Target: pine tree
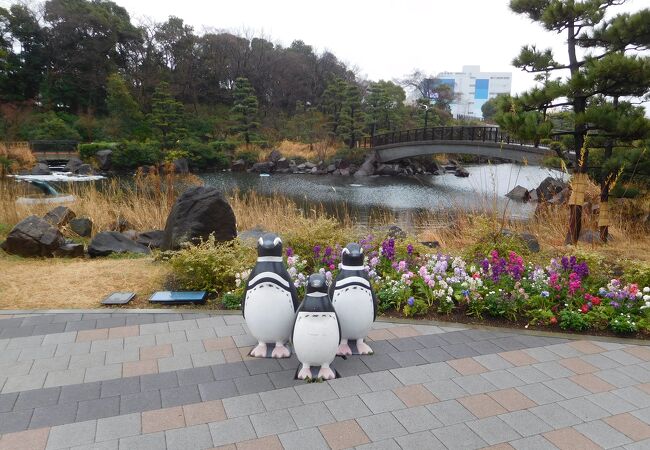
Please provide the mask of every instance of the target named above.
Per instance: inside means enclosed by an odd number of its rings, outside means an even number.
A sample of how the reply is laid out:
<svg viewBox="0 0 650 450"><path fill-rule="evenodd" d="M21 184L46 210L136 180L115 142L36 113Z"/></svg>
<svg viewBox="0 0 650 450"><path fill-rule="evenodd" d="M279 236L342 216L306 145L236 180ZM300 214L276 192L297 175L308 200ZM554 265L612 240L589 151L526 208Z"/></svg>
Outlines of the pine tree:
<svg viewBox="0 0 650 450"><path fill-rule="evenodd" d="M329 82L323 94L322 100L323 112L327 115L329 134L333 137L340 137L339 127L341 126L341 114L344 106L346 95L347 84L342 78L336 78Z"/></svg>
<svg viewBox="0 0 650 450"><path fill-rule="evenodd" d="M174 144L185 136L186 132L184 125L184 114L183 105L179 102L175 100L170 91L168 83L162 81L155 90L152 99L152 111L150 115L150 121L154 128L159 132L163 148L167 149L172 148Z"/></svg>
<svg viewBox="0 0 650 450"><path fill-rule="evenodd" d="M115 137L126 138L133 138L138 129L142 127L144 117L138 105L131 95L124 80L119 74L115 73L110 75L107 80L107 84L106 88L107 92L107 107L110 119L113 124Z"/></svg>
<svg viewBox="0 0 650 450"><path fill-rule="evenodd" d="M569 106L575 114L575 123L572 132L575 155L574 169L577 174L585 174L588 168L589 147L584 144L588 132L599 132L601 125L587 121L587 111L593 116L598 108L603 113L610 111L615 122L620 117L602 97L642 96L647 92L650 85L650 74L647 58L635 53L650 47L650 8L631 14L619 14L610 19L605 19L610 7L622 4L627 0L510 0L510 7L515 13L527 15L530 19L544 27L547 31L566 36L567 63L557 61L551 49L542 50L533 45L523 47L518 57L513 60L513 65L527 72L536 74L536 79L541 85L515 99L516 106L512 110L516 115L535 110L542 112L540 126L547 126L547 112L557 107ZM576 200L572 206L567 241L575 244L580 236L582 207ZM586 49L584 57L579 57L579 48ZM569 75L564 79L560 78L567 70Z"/></svg>
<svg viewBox="0 0 650 450"><path fill-rule="evenodd" d="M254 131L259 127L259 122L257 122L258 108L258 100L252 86L247 78L240 77L236 79L235 86L233 94L234 98L234 104L231 110L232 118L235 124L231 127L231 131L243 135L246 145L250 145L252 136L254 138Z"/></svg>
<svg viewBox="0 0 650 450"><path fill-rule="evenodd" d="M349 83L345 90L345 95L340 114L340 124L337 130L339 136L348 144L349 148L353 148L359 139L363 136L364 120L365 115L362 110L361 97L361 93L358 86Z"/></svg>

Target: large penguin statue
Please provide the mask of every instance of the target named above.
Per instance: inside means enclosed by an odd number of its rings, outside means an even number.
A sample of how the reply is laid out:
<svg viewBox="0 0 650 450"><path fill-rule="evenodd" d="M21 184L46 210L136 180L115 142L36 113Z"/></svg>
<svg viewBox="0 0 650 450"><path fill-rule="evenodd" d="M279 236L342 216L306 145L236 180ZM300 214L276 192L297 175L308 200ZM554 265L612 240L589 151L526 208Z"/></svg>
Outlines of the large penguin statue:
<svg viewBox="0 0 650 450"><path fill-rule="evenodd" d="M292 333L292 344L297 357L302 364L297 376L300 379L312 378L311 367L321 367L316 377L327 380L335 378L335 373L329 366L335 358L340 340L340 328L336 313L328 296L326 280L322 274L311 274L308 280L306 296L298 309Z"/></svg>
<svg viewBox="0 0 650 450"><path fill-rule="evenodd" d="M330 286L329 293L340 322L342 336L337 355L351 355L353 351L347 341L354 340L358 354L372 354L372 349L364 341L376 317L376 299L363 264L364 260L363 249L359 244L350 243L342 251L342 262L339 273Z"/></svg>
<svg viewBox="0 0 650 450"><path fill-rule="evenodd" d="M290 336L296 310L299 304L297 292L283 263L282 254L282 241L276 234L268 233L260 237L257 245L258 255L257 262L248 279L243 304L243 315L250 332L258 341L258 345L251 351L250 355L256 357L267 357L267 344L275 344L270 356L274 358L285 358L290 356L291 352L285 345Z"/></svg>

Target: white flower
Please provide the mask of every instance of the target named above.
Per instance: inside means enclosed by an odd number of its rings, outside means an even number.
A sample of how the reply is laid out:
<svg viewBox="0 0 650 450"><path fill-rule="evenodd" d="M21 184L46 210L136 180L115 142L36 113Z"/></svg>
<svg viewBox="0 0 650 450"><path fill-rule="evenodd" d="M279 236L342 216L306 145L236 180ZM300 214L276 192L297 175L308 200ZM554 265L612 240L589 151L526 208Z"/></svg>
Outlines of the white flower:
<svg viewBox="0 0 650 450"><path fill-rule="evenodd" d="M650 302L650 295L644 295L643 297L643 301L648 302Z"/></svg>
<svg viewBox="0 0 650 450"><path fill-rule="evenodd" d="M647 294L648 293L650 293L650 287L644 287L643 290L643 292Z"/></svg>

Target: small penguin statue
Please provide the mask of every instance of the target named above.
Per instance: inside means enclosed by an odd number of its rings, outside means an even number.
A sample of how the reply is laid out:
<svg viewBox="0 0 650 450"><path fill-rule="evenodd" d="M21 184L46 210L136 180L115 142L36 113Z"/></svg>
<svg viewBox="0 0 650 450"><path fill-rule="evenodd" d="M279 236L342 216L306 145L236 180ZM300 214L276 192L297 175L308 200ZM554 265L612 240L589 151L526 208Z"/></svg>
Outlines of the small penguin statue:
<svg viewBox="0 0 650 450"><path fill-rule="evenodd" d="M341 341L337 355L352 355L352 350L347 341L354 340L358 354L372 354L372 349L364 341L376 317L376 299L363 264L364 260L363 249L359 244L350 243L342 251L342 262L339 273L330 286L329 292L341 326Z"/></svg>
<svg viewBox="0 0 650 450"><path fill-rule="evenodd" d="M276 234L267 233L259 238L257 262L248 279L242 307L245 320L250 332L258 340L258 344L249 354L254 357L267 357L267 343L276 345L270 355L274 358L290 358L291 352L285 345L290 336L296 310L299 304L297 292L283 263L282 254L282 241Z"/></svg>
<svg viewBox="0 0 650 450"><path fill-rule="evenodd" d="M297 312L292 334L292 342L296 355L302 366L296 377L304 380L312 377L311 366L320 367L317 377L326 380L335 379L335 373L330 367L331 362L335 359L340 339L340 328L336 313L328 296L326 280L322 274L311 274L308 280L306 295Z"/></svg>

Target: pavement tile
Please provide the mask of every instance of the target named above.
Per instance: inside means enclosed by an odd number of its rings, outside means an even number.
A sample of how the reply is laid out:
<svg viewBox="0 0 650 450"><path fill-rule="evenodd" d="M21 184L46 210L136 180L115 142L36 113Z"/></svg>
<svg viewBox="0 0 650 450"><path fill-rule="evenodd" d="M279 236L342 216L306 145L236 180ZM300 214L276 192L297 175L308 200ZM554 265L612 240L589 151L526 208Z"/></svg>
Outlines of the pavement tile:
<svg viewBox="0 0 650 450"><path fill-rule="evenodd" d="M139 327L135 325L128 326L116 327L110 328L108 336L109 339L130 337L139 335Z"/></svg>
<svg viewBox="0 0 650 450"><path fill-rule="evenodd" d="M558 364L559 363L568 369L577 374L583 374L592 373L598 371L599 369L580 358L574 357L575 358L570 358L558 360Z"/></svg>
<svg viewBox="0 0 650 450"><path fill-rule="evenodd" d="M238 395L239 392L233 380L221 380L212 382L199 384L198 387L201 398L203 401L214 400L218 400Z"/></svg>
<svg viewBox="0 0 650 450"><path fill-rule="evenodd" d="M497 354L486 354L484 355L475 356L473 359L489 370L492 371L510 368L514 365Z"/></svg>
<svg viewBox="0 0 650 450"><path fill-rule="evenodd" d="M220 421L226 419L225 411L222 403L219 399L218 400L210 401L187 405L182 406L185 419L186 425L191 426L200 424Z"/></svg>
<svg viewBox="0 0 650 450"><path fill-rule="evenodd" d="M27 410L23 411L18 411L14 412L0 413L0 433L8 433L22 431L27 429L33 413L33 410Z"/></svg>
<svg viewBox="0 0 650 450"><path fill-rule="evenodd" d="M487 372L480 375L496 387L502 389L510 388L520 386L525 384L520 378L514 375L510 372L506 370L493 370L495 371Z"/></svg>
<svg viewBox="0 0 650 450"><path fill-rule="evenodd" d="M158 390L168 388L179 387L177 374L174 372L170 372L168 373L152 374L144 375L140 377L140 381L141 391L144 392L152 390Z"/></svg>
<svg viewBox="0 0 650 450"><path fill-rule="evenodd" d="M584 354L591 354L604 352L606 349L596 344L596 343L584 340L579 340L575 341L572 341L567 344L580 352Z"/></svg>
<svg viewBox="0 0 650 450"><path fill-rule="evenodd" d="M365 383L359 376L349 376L328 381L327 382L340 398L363 393L370 392L370 388Z"/></svg>
<svg viewBox="0 0 650 450"><path fill-rule="evenodd" d="M428 348L417 350L417 353L424 358L427 362L434 363L442 362L447 361L453 359L453 356L448 353L440 347L434 347L432 348Z"/></svg>
<svg viewBox="0 0 650 450"><path fill-rule="evenodd" d="M406 436L397 437L395 440L400 448L403 450L416 450L425 448L428 449L445 449L445 447L430 431L423 431L418 433L410 434Z"/></svg>
<svg viewBox="0 0 650 450"><path fill-rule="evenodd" d="M553 428L531 412L527 411L515 411L497 416L515 430L519 435L526 437L540 434L552 430Z"/></svg>
<svg viewBox="0 0 650 450"><path fill-rule="evenodd" d="M125 362L122 366L122 377L136 377L141 375L152 374L158 373L158 366L156 360L144 360L142 361L137 361Z"/></svg>
<svg viewBox="0 0 650 450"><path fill-rule="evenodd" d="M616 388L614 386L606 382L600 378L590 373L586 373L588 374L576 375L569 378L570 380L593 393L606 392Z"/></svg>
<svg viewBox="0 0 650 450"><path fill-rule="evenodd" d="M215 351L236 348L235 342L231 336L225 336L227 337L203 339L204 347L206 351Z"/></svg>
<svg viewBox="0 0 650 450"><path fill-rule="evenodd" d="M449 400L425 406L429 411L441 422L445 425L451 425L467 421L477 419L472 413L456 400Z"/></svg>
<svg viewBox="0 0 650 450"><path fill-rule="evenodd" d="M624 351L636 357L645 361L650 361L650 348L643 346L630 346L632 347L625 348Z"/></svg>
<svg viewBox="0 0 650 450"><path fill-rule="evenodd" d="M0 450L41 450L45 449L50 429L48 428L37 429L5 434L0 440Z"/></svg>
<svg viewBox="0 0 650 450"><path fill-rule="evenodd" d="M108 380L101 382L101 398L135 393L140 392L140 377L132 377L130 378L124 378L112 380Z"/></svg>
<svg viewBox="0 0 650 450"><path fill-rule="evenodd" d="M553 379L543 372L539 370L533 366L522 366L518 367L513 367L506 370L513 375L520 379L527 384L536 383L551 380L549 379Z"/></svg>
<svg viewBox="0 0 650 450"><path fill-rule="evenodd" d="M120 397L116 397L100 398L101 399L89 400L79 402L76 419L78 422L120 415Z"/></svg>
<svg viewBox="0 0 650 450"><path fill-rule="evenodd" d="M156 391L150 391L139 393L120 396L120 414L127 414L135 412L141 412L150 410L161 409L161 399L159 391L155 390Z"/></svg>
<svg viewBox="0 0 650 450"><path fill-rule="evenodd" d="M255 450L261 448L268 450L301 450L306 449L321 450L319 449L327 450L330 448L320 432L317 428L310 428L281 434L277 437L273 436L260 439L256 441L268 440L261 443L256 443L252 446L245 446L238 442L238 450Z"/></svg>
<svg viewBox="0 0 650 450"><path fill-rule="evenodd" d="M548 404L546 405L541 405L530 409L529 412L534 414L555 429L559 429L572 426L581 423L581 419L557 404Z"/></svg>
<svg viewBox="0 0 650 450"><path fill-rule="evenodd" d="M393 339L397 337L387 329L373 329L368 332L367 337L374 341Z"/></svg>
<svg viewBox="0 0 650 450"><path fill-rule="evenodd" d="M390 329L393 334L399 338L405 338L419 336L421 333L411 326L397 326Z"/></svg>
<svg viewBox="0 0 650 450"><path fill-rule="evenodd" d="M184 415L182 407L174 407L142 412L142 433L153 433L170 429L184 427L185 423Z"/></svg>
<svg viewBox="0 0 650 450"><path fill-rule="evenodd" d="M400 367L407 368L418 365L427 363L428 361L415 351L411 350L412 351L403 351L390 353L388 354Z"/></svg>
<svg viewBox="0 0 650 450"><path fill-rule="evenodd" d="M575 357L576 356L581 356L582 352L576 349L568 343L561 344L549 345L545 347L554 353L555 353L563 358Z"/></svg>
<svg viewBox="0 0 650 450"><path fill-rule="evenodd" d="M574 429L572 428L565 428L553 431L543 434L544 437L561 450L587 450L600 449L601 447Z"/></svg>
<svg viewBox="0 0 650 450"><path fill-rule="evenodd" d="M0 394L0 413L9 411L13 410L14 405L19 394L20 393Z"/></svg>
<svg viewBox="0 0 650 450"><path fill-rule="evenodd" d="M639 382L643 383L650 382L650 368L648 363L644 363L637 365L630 365L623 368L619 368L618 370L633 378Z"/></svg>
<svg viewBox="0 0 650 450"><path fill-rule="evenodd" d="M337 421L344 421L350 419L354 419L373 414L364 402L357 396L351 396L343 398L325 401L325 404Z"/></svg>
<svg viewBox="0 0 650 450"><path fill-rule="evenodd" d="M222 402L227 417L231 418L250 415L260 413L265 411L265 407L258 393L234 397L224 398Z"/></svg>
<svg viewBox="0 0 650 450"><path fill-rule="evenodd" d="M76 421L77 409L77 403L70 403L68 404L60 404L44 407L34 409L29 426L30 429L34 429L71 423Z"/></svg>
<svg viewBox="0 0 650 450"><path fill-rule="evenodd" d="M191 357L192 363L194 367L205 367L225 363L226 361L225 357L222 351L211 351L207 352L192 354Z"/></svg>
<svg viewBox="0 0 650 450"><path fill-rule="evenodd" d="M614 361L606 357L601 354L591 354L580 357L580 358L585 361L597 367L602 370L609 369L614 369L620 367L620 365Z"/></svg>
<svg viewBox="0 0 650 450"><path fill-rule="evenodd" d="M184 355L173 356L165 358L158 359L158 368L159 372L167 372L176 371L184 369L188 369L193 367L193 363L189 354L182 354Z"/></svg>
<svg viewBox="0 0 650 450"><path fill-rule="evenodd" d="M385 412L385 413L368 416L357 419L357 421L367 436L373 441L378 441L390 438L406 435L407 431L392 414Z"/></svg>
<svg viewBox="0 0 650 450"><path fill-rule="evenodd" d="M523 351L540 362L554 361L561 358L557 354L550 351L543 347L539 347L535 348L524 349Z"/></svg>
<svg viewBox="0 0 650 450"><path fill-rule="evenodd" d="M607 369L595 373L595 375L618 388L628 387L638 384L638 382L632 378L626 375L622 372L614 369Z"/></svg>
<svg viewBox="0 0 650 450"><path fill-rule="evenodd" d="M464 424L457 424L438 429L431 431L434 435L446 448L451 450L470 449L474 449L481 448L486 446L486 442L477 435L469 428Z"/></svg>
<svg viewBox="0 0 650 450"><path fill-rule="evenodd" d="M393 391L402 402L408 407L420 406L437 402L438 400L435 396L430 393L432 392L420 384L412 385L395 388Z"/></svg>
<svg viewBox="0 0 650 450"><path fill-rule="evenodd" d="M590 421L599 419L610 416L608 412L599 406L585 398L576 398L560 402L558 404L583 421Z"/></svg>
<svg viewBox="0 0 650 450"><path fill-rule="evenodd" d="M252 424L258 437L260 437L282 433L292 431L297 429L292 417L287 410L279 410L277 411L267 412L251 415L250 418Z"/></svg>
<svg viewBox="0 0 650 450"><path fill-rule="evenodd" d="M621 433L602 421L597 420L587 423L585 423L574 426L576 430L603 448L610 448L632 443L632 440L622 433Z"/></svg>
<svg viewBox="0 0 650 450"><path fill-rule="evenodd" d="M458 401L461 404L475 416L479 418L483 418L493 416L507 412L507 410L493 399L485 394L480 394L471 396L459 398Z"/></svg>
<svg viewBox="0 0 650 450"><path fill-rule="evenodd" d="M158 432L160 433L148 434L119 439L119 450L158 450L166 448L165 432Z"/></svg>
<svg viewBox="0 0 650 450"><path fill-rule="evenodd" d="M173 353L171 344L161 344L163 345L145 346L140 348L140 359L143 360L154 359L158 359L172 356L172 352Z"/></svg>
<svg viewBox="0 0 650 450"><path fill-rule="evenodd" d="M260 374L256 375L236 378L233 380L236 386L239 393L244 394L255 393L272 390L274 387L269 378L267 374Z"/></svg>
<svg viewBox="0 0 650 450"><path fill-rule="evenodd" d="M101 329L83 330L77 332L76 342L83 342L108 339L108 328L99 328Z"/></svg>
<svg viewBox="0 0 650 450"><path fill-rule="evenodd" d="M139 435L142 431L141 420L141 415L137 413L117 416L113 417L100 419L97 422L97 427L95 441L97 442L113 440L126 437Z"/></svg>
<svg viewBox="0 0 650 450"><path fill-rule="evenodd" d="M373 391L378 391L395 388L402 385L396 377L389 372L386 371L382 372L378 372L363 374L359 376L367 386Z"/></svg>
<svg viewBox="0 0 650 450"><path fill-rule="evenodd" d="M641 390L634 387L625 387L627 388L616 389L611 392L617 396L640 408L650 407L650 395Z"/></svg>
<svg viewBox="0 0 650 450"><path fill-rule="evenodd" d="M73 446L94 443L97 422L96 420L86 421L51 427L46 448L50 450L67 448Z"/></svg>
<svg viewBox="0 0 650 450"><path fill-rule="evenodd" d="M641 441L646 439L650 439L650 425L643 422L636 417L628 413L616 415L602 419L608 424L634 441Z"/></svg>
<svg viewBox="0 0 650 450"><path fill-rule="evenodd" d="M338 450L352 447L368 443L371 441L357 422L353 420L348 420L346 421L333 423L320 426L319 430L332 450Z"/></svg>
<svg viewBox="0 0 650 450"><path fill-rule="evenodd" d="M210 367L199 367L197 368L187 369L178 371L177 374L179 386L194 385L214 381L214 375Z"/></svg>
<svg viewBox="0 0 650 450"><path fill-rule="evenodd" d="M453 381L461 387L470 394L476 394L488 392L496 390L498 388L480 375L469 375L467 376L453 378Z"/></svg>
<svg viewBox="0 0 650 450"><path fill-rule="evenodd" d="M304 404L292 386L288 388L280 389L260 393L260 397L267 411L270 411L280 409L286 409Z"/></svg>
<svg viewBox="0 0 650 450"><path fill-rule="evenodd" d="M191 427L175 429L165 431L166 447L169 450L181 450L206 449L212 447L213 443L209 426L205 424L197 425Z"/></svg>
<svg viewBox="0 0 650 450"><path fill-rule="evenodd" d="M44 384L45 388L57 386L63 386L68 385L79 384L83 383L85 376L85 369L78 368L80 369L71 369L58 371L54 371L48 372Z"/></svg>
<svg viewBox="0 0 650 450"><path fill-rule="evenodd" d="M464 343L460 343L456 344L444 345L440 348L442 349L453 357L456 358L460 358L478 356L479 354L478 352L468 345Z"/></svg>
<svg viewBox="0 0 650 450"><path fill-rule="evenodd" d="M279 372L272 372L267 375L275 388L278 389L295 386L305 382L302 380L294 380L295 370L290 369Z"/></svg>
<svg viewBox="0 0 650 450"><path fill-rule="evenodd" d="M93 367L90 367L86 369L84 381L87 382L100 381L118 378L122 376L122 364L112 364L114 365L109 365Z"/></svg>
<svg viewBox="0 0 650 450"><path fill-rule="evenodd" d="M398 409L403 409L405 406L403 402L391 391L387 390L388 391L382 391L360 394L359 396L373 413L377 414Z"/></svg>
<svg viewBox="0 0 650 450"><path fill-rule="evenodd" d="M40 389L43 387L46 376L45 372L40 374L26 375L11 376L6 379L4 386L2 389L2 393L7 393Z"/></svg>
<svg viewBox="0 0 650 450"><path fill-rule="evenodd" d="M512 441L508 444L499 444L504 447L495 446L489 448L496 450L508 450L512 449L519 450L557 450L557 447L551 444L550 442L540 435L536 435L534 436L528 437Z"/></svg>
<svg viewBox="0 0 650 450"><path fill-rule="evenodd" d="M247 417L241 417L215 422L209 424L210 433L211 433L213 441L213 445L217 446L255 439L257 436L249 418Z"/></svg>
<svg viewBox="0 0 650 450"><path fill-rule="evenodd" d="M394 411L392 414L402 425L409 433L415 433L426 430L442 427L443 425L426 407L422 406L410 408Z"/></svg>
<svg viewBox="0 0 650 450"><path fill-rule="evenodd" d="M63 386L61 389L61 393L59 399L59 403L75 403L81 401L100 398L100 395L102 384L101 382L93 382L95 383L75 384L77 385Z"/></svg>
<svg viewBox="0 0 650 450"><path fill-rule="evenodd" d="M573 398L587 396L590 392L585 389L576 383L566 378L559 378L561 379L555 379L543 383L564 397L568 399Z"/></svg>
<svg viewBox="0 0 650 450"><path fill-rule="evenodd" d="M465 424L486 442L491 445L501 443L520 438L521 436L511 427L506 423L497 417L490 417L468 422Z"/></svg>
<svg viewBox="0 0 650 450"><path fill-rule="evenodd" d="M15 410L22 410L45 406L53 405L57 403L62 389L57 387L55 388L51 388L35 390L31 390L20 392L13 408Z"/></svg>
<svg viewBox="0 0 650 450"><path fill-rule="evenodd" d="M308 383L293 387L305 404L324 401L338 398L334 390L326 383Z"/></svg>
<svg viewBox="0 0 650 450"><path fill-rule="evenodd" d="M212 366L212 369L215 380L225 380L248 376L249 374L248 370L242 361L238 362L223 364Z"/></svg>
<svg viewBox="0 0 650 450"><path fill-rule="evenodd" d="M611 414L619 414L629 412L637 409L637 407L610 392L602 392L604 393L593 394L586 397L589 400L607 411Z"/></svg>
<svg viewBox="0 0 650 450"><path fill-rule="evenodd" d="M529 354L521 350L516 350L514 351L502 352L498 354L500 356L504 359L510 363L515 366L522 366L534 364L539 362Z"/></svg>
<svg viewBox="0 0 650 450"><path fill-rule="evenodd" d="M601 354L606 357L615 361L621 365L628 366L626 365L639 364L645 361L629 353L622 350L611 350Z"/></svg>
<svg viewBox="0 0 650 450"><path fill-rule="evenodd" d="M515 389L512 388L488 393L491 398L495 400L510 412L527 409L538 405L536 403Z"/></svg>
<svg viewBox="0 0 650 450"><path fill-rule="evenodd" d="M327 406L323 403L313 403L311 404L290 408L289 411L295 423L299 429L316 427L322 425L332 423L336 421Z"/></svg>
<svg viewBox="0 0 650 450"><path fill-rule="evenodd" d="M457 384L450 380L441 380L439 381L434 381L422 384L424 387L432 393L434 394L434 396L440 400L448 400L466 396L469 394Z"/></svg>
<svg viewBox="0 0 650 450"><path fill-rule="evenodd" d="M460 374L463 375L469 375L485 373L488 369L472 358L462 358L460 359L452 360L447 363Z"/></svg>
<svg viewBox="0 0 650 450"><path fill-rule="evenodd" d="M534 364L533 367L544 373L544 374L553 379L563 378L575 375L575 373L566 368L555 361L550 361Z"/></svg>
<svg viewBox="0 0 650 450"><path fill-rule="evenodd" d="M160 391L162 404L163 408L167 407L180 406L200 402L201 398L198 387L195 385L188 385L175 388L164 389Z"/></svg>
<svg viewBox="0 0 650 450"><path fill-rule="evenodd" d="M388 370L397 368L401 367L399 363L392 358L389 354L379 354L377 355L363 355L359 358L370 370L375 372Z"/></svg>

